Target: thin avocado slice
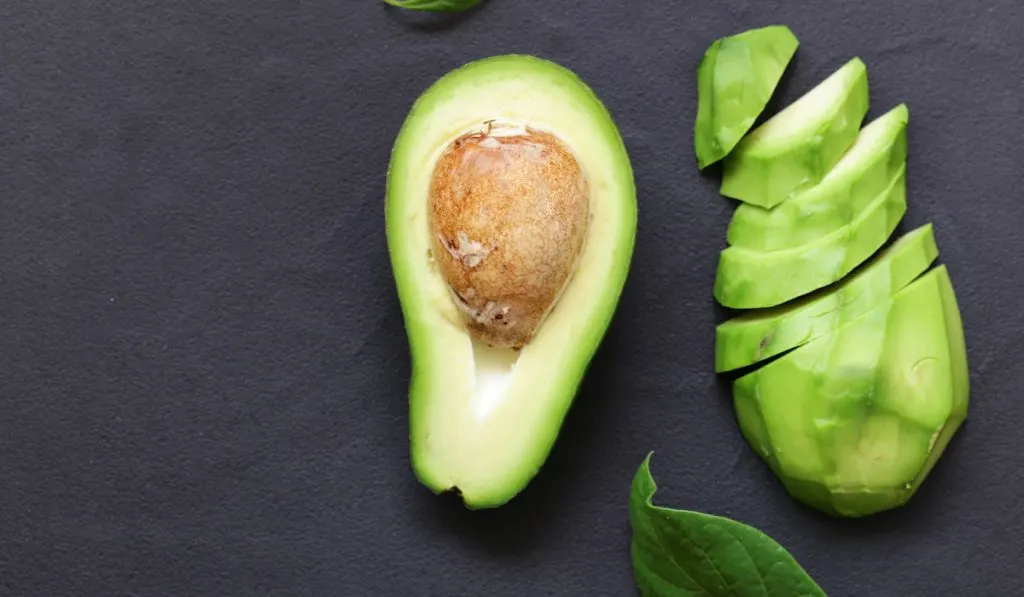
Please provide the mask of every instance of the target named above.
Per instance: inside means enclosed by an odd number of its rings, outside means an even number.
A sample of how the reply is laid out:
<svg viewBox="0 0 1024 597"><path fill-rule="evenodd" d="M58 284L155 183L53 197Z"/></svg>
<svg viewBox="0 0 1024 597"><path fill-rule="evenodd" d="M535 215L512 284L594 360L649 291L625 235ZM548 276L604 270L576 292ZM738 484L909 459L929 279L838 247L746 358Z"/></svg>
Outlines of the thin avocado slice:
<svg viewBox="0 0 1024 597"><path fill-rule="evenodd" d="M765 252L738 247L728 247L721 252L714 287L714 296L724 306L736 309L747 309L772 307L822 288L843 278L885 244L906 212L906 188L905 169L901 169L885 191L880 195L851 223L813 242L795 248L777 251Z"/></svg>
<svg viewBox="0 0 1024 597"><path fill-rule="evenodd" d="M772 208L798 193L819 183L854 142L869 107L869 90L866 64L856 56L809 91L744 137L723 161L723 178L720 190L722 195L765 208Z"/></svg>
<svg viewBox="0 0 1024 597"><path fill-rule="evenodd" d="M854 143L821 182L771 209L765 209L752 204L742 203L737 207L728 229L728 241L730 245L766 251L789 249L813 241L850 223L875 198L883 191L900 169L905 167L907 156L907 126L909 119L909 110L905 104L900 104L864 127Z"/></svg>
<svg viewBox="0 0 1024 597"><path fill-rule="evenodd" d="M932 224L928 223L913 230L876 255L861 268L835 285L781 306L765 310L751 311L720 324L716 329L715 370L721 372L742 368L783 353L831 332L883 303L923 273L939 256Z"/></svg>
<svg viewBox="0 0 1024 597"><path fill-rule="evenodd" d="M951 281L946 266L938 266L894 295L891 300L828 335L823 336L734 381L734 401L741 432L751 446L773 470L793 497L834 516L858 517L901 506L916 492L966 416L969 401L966 356L962 327Z"/></svg>
<svg viewBox="0 0 1024 597"><path fill-rule="evenodd" d="M420 482L435 492L457 491L468 508L496 507L510 501L538 474L554 443L586 369L611 320L630 267L637 219L636 193L630 160L616 124L593 90L569 69L544 59L522 55L504 55L476 60L445 74L417 98L396 138L387 175L385 210L387 244L410 349L409 426L411 466ZM589 209L585 236L571 276L531 340L520 348L497 347L477 340L438 262L446 256L435 249L428 206L434 195L435 163L469 131L483 130L481 151L502 140L488 135L495 120L550 133L570 150L588 180ZM476 239L467 238L464 246L445 247L472 268L481 264Z"/></svg>
<svg viewBox="0 0 1024 597"><path fill-rule="evenodd" d="M698 106L694 129L694 146L699 168L703 169L727 155L750 129L767 104L800 43L790 29L783 25L770 25L715 40L706 51L698 67Z"/></svg>

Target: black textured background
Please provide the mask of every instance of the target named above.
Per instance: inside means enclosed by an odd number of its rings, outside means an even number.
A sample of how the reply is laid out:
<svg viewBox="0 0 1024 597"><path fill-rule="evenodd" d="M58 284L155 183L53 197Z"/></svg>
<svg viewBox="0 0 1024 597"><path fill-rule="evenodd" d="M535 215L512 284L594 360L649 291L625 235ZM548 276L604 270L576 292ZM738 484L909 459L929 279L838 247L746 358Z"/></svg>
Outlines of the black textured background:
<svg viewBox="0 0 1024 597"><path fill-rule="evenodd" d="M1024 284L1024 99L1024 9L1018 0L833 2L764 0L494 0L468 15L430 20L387 8L376 0L30 0L0 6L0 595L179 595L634 596L628 552L627 492L633 472L650 449L661 503L726 514L756 525L787 546L832 596L1008 596L1024 594L1024 396L1024 318L1019 303ZM696 62L713 38L775 21L790 25L803 42L780 95L789 102L856 53L869 65L873 118L902 100L910 104L910 210L902 230L932 220L961 303L971 362L973 401L969 420L909 508L857 522L828 519L792 501L739 437L723 381L712 374L713 327L722 315L711 299L712 276L733 204L717 195L717 178L697 174L691 147ZM473 513L418 486L409 469L406 438L407 347L383 238L383 190L391 143L413 99L436 77L469 59L511 51L537 53L573 68L591 84L617 118L633 160L641 204L635 262L619 310L547 466L525 493L502 510Z"/></svg>

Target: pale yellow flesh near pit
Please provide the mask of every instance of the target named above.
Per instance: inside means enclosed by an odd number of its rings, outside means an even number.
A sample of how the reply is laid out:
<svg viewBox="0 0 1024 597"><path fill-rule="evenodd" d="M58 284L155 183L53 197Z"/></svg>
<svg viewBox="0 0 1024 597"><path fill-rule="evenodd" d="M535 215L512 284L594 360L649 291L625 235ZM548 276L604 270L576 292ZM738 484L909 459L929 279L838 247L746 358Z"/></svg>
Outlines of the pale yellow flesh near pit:
<svg viewBox="0 0 1024 597"><path fill-rule="evenodd" d="M387 216L389 249L409 338L414 371L410 390L410 437L413 466L421 481L438 491L456 486L469 506L498 506L514 496L535 475L552 446L587 365L608 324L624 282L632 252L636 217L635 190L626 150L613 123L597 99L572 73L550 62L522 56L503 56L474 62L443 77L418 100L399 135L389 171ZM509 120L552 132L573 150L590 180L592 191L589 229L576 271L534 339L518 353L480 347L465 329L440 271L430 260L431 241L427 217L427 193L435 159L451 140L491 119Z"/></svg>

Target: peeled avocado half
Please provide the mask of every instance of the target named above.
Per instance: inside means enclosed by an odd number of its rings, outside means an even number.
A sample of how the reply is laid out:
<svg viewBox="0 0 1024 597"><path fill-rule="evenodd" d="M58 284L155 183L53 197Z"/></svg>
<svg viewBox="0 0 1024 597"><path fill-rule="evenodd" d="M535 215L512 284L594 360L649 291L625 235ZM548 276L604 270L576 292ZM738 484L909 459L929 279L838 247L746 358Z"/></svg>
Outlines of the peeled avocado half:
<svg viewBox="0 0 1024 597"><path fill-rule="evenodd" d="M699 168L703 169L727 155L749 130L766 106L800 43L788 27L781 25L772 25L717 39L707 49L698 67L698 106L694 129L694 146Z"/></svg>
<svg viewBox="0 0 1024 597"><path fill-rule="evenodd" d="M717 326L714 362L716 372L734 372L733 402L742 436L778 477L792 497L833 516L864 516L904 505L920 487L967 415L969 400L968 367L962 322L949 273L943 264L931 269L940 254L931 223L920 226L885 248L907 211L909 107L900 103L861 128L869 108L866 65L856 57L744 137L724 156L721 194L738 200L719 259L712 295L722 306L745 311ZM765 78L776 77L772 50L749 43L749 64L767 63ZM755 72L745 78L762 82Z"/></svg>
<svg viewBox="0 0 1024 597"><path fill-rule="evenodd" d="M734 381L734 403L741 431L754 450L771 466L792 496L832 515L860 517L905 504L919 487L966 416L969 384L965 343L958 307L946 267L938 266L865 315Z"/></svg>
<svg viewBox="0 0 1024 597"><path fill-rule="evenodd" d="M386 215L388 247L411 352L412 374L409 392L411 464L419 480L435 492L458 491L468 508L497 507L512 499L537 474L553 445L585 371L613 315L630 266L637 218L637 203L630 160L614 121L591 89L570 70L537 57L506 55L473 61L444 75L416 100L396 139L387 178Z"/></svg>

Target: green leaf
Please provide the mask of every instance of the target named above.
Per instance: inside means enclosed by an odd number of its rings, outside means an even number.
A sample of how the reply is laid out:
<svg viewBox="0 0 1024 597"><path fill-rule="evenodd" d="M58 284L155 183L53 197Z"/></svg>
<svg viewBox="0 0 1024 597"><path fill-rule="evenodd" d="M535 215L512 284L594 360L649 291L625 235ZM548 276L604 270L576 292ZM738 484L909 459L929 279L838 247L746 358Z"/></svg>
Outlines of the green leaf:
<svg viewBox="0 0 1024 597"><path fill-rule="evenodd" d="M439 12L459 12L467 10L481 3L483 0L382 0L387 4L405 9L422 11Z"/></svg>
<svg viewBox="0 0 1024 597"><path fill-rule="evenodd" d="M634 477L629 503L629 512L632 531L631 553L636 583L645 597L826 597L825 593L785 549L759 530L734 520L698 512L654 506L651 499L657 488L649 469L650 452Z"/></svg>

